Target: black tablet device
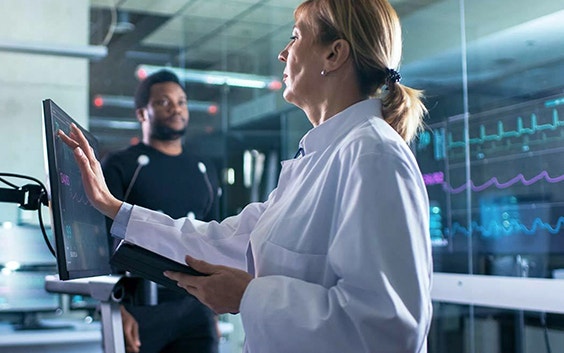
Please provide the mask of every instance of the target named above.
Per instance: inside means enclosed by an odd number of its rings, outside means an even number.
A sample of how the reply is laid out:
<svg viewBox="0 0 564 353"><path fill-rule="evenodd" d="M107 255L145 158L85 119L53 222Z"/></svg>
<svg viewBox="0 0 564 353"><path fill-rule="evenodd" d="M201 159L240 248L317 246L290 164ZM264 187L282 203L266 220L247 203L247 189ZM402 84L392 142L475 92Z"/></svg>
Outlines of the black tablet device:
<svg viewBox="0 0 564 353"><path fill-rule="evenodd" d="M127 242L122 240L116 249L110 260L112 265L119 269L127 271L134 275L147 279L164 286L172 290L186 294L188 293L182 288L178 286L176 282L164 276L162 272L169 271L180 272L196 276L206 276L206 274L201 273L186 265L173 260L136 245Z"/></svg>

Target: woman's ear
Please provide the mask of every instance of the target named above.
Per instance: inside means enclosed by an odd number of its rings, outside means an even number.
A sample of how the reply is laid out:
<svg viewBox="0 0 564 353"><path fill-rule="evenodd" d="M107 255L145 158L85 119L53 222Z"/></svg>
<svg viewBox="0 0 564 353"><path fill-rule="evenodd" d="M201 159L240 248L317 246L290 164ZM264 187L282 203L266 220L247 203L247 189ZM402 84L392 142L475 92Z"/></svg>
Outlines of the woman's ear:
<svg viewBox="0 0 564 353"><path fill-rule="evenodd" d="M348 59L350 55L350 45L347 40L341 39L336 39L331 45L327 54L325 58L326 64L324 67L329 72L335 71L341 67Z"/></svg>

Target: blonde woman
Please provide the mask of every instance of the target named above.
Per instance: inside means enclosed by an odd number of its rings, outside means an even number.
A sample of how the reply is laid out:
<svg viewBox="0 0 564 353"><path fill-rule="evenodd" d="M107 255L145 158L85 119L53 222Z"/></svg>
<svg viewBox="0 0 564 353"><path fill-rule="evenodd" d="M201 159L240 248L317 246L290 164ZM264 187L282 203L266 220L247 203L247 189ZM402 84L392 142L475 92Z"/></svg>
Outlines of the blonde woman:
<svg viewBox="0 0 564 353"><path fill-rule="evenodd" d="M74 149L91 202L103 213L114 219L113 235L188 264L209 276L199 278L169 271L165 274L218 313L240 312L246 335L245 352L388 353L427 352L426 339L432 315L430 294L432 266L428 227L428 199L418 165L407 144L419 129L425 109L420 100L420 93L401 84L398 69L401 52L400 26L396 13L386 0L308 0L295 10L295 24L288 44L278 56L285 65L282 79L285 83L284 98L304 111L313 127L301 140L299 153L295 159L284 161L277 186L266 202L249 204L242 212L219 223L170 218L164 215L121 202L108 192L96 160L79 130L73 127L70 136L60 135Z"/></svg>

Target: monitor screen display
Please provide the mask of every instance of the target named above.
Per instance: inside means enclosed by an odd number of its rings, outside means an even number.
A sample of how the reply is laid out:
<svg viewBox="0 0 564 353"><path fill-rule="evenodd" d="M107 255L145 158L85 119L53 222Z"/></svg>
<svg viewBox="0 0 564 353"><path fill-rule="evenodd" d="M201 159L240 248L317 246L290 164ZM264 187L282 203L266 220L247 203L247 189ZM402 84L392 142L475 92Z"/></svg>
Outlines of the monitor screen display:
<svg viewBox="0 0 564 353"><path fill-rule="evenodd" d="M46 160L49 179L50 195L50 204L52 215L52 226L56 247L59 278L63 280L109 274L111 270L109 263L109 250L105 217L90 204L84 192L80 172L73 156L73 151L64 144L56 134L59 129L68 134L70 130L70 124L74 123L82 130L97 156L97 140L51 100L43 100L45 135Z"/></svg>

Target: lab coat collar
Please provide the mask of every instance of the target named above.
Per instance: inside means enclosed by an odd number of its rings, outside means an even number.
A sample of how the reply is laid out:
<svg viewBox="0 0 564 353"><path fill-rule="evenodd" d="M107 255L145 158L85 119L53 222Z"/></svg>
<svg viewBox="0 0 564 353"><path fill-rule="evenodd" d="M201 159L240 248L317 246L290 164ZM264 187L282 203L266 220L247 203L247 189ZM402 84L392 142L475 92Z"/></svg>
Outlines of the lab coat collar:
<svg viewBox="0 0 564 353"><path fill-rule="evenodd" d="M354 128L371 118L376 117L382 117L381 104L381 99L369 99L357 103L347 108L306 133L302 138L300 142L300 146L303 150L305 156L311 153L324 150L341 136L345 135Z"/></svg>

